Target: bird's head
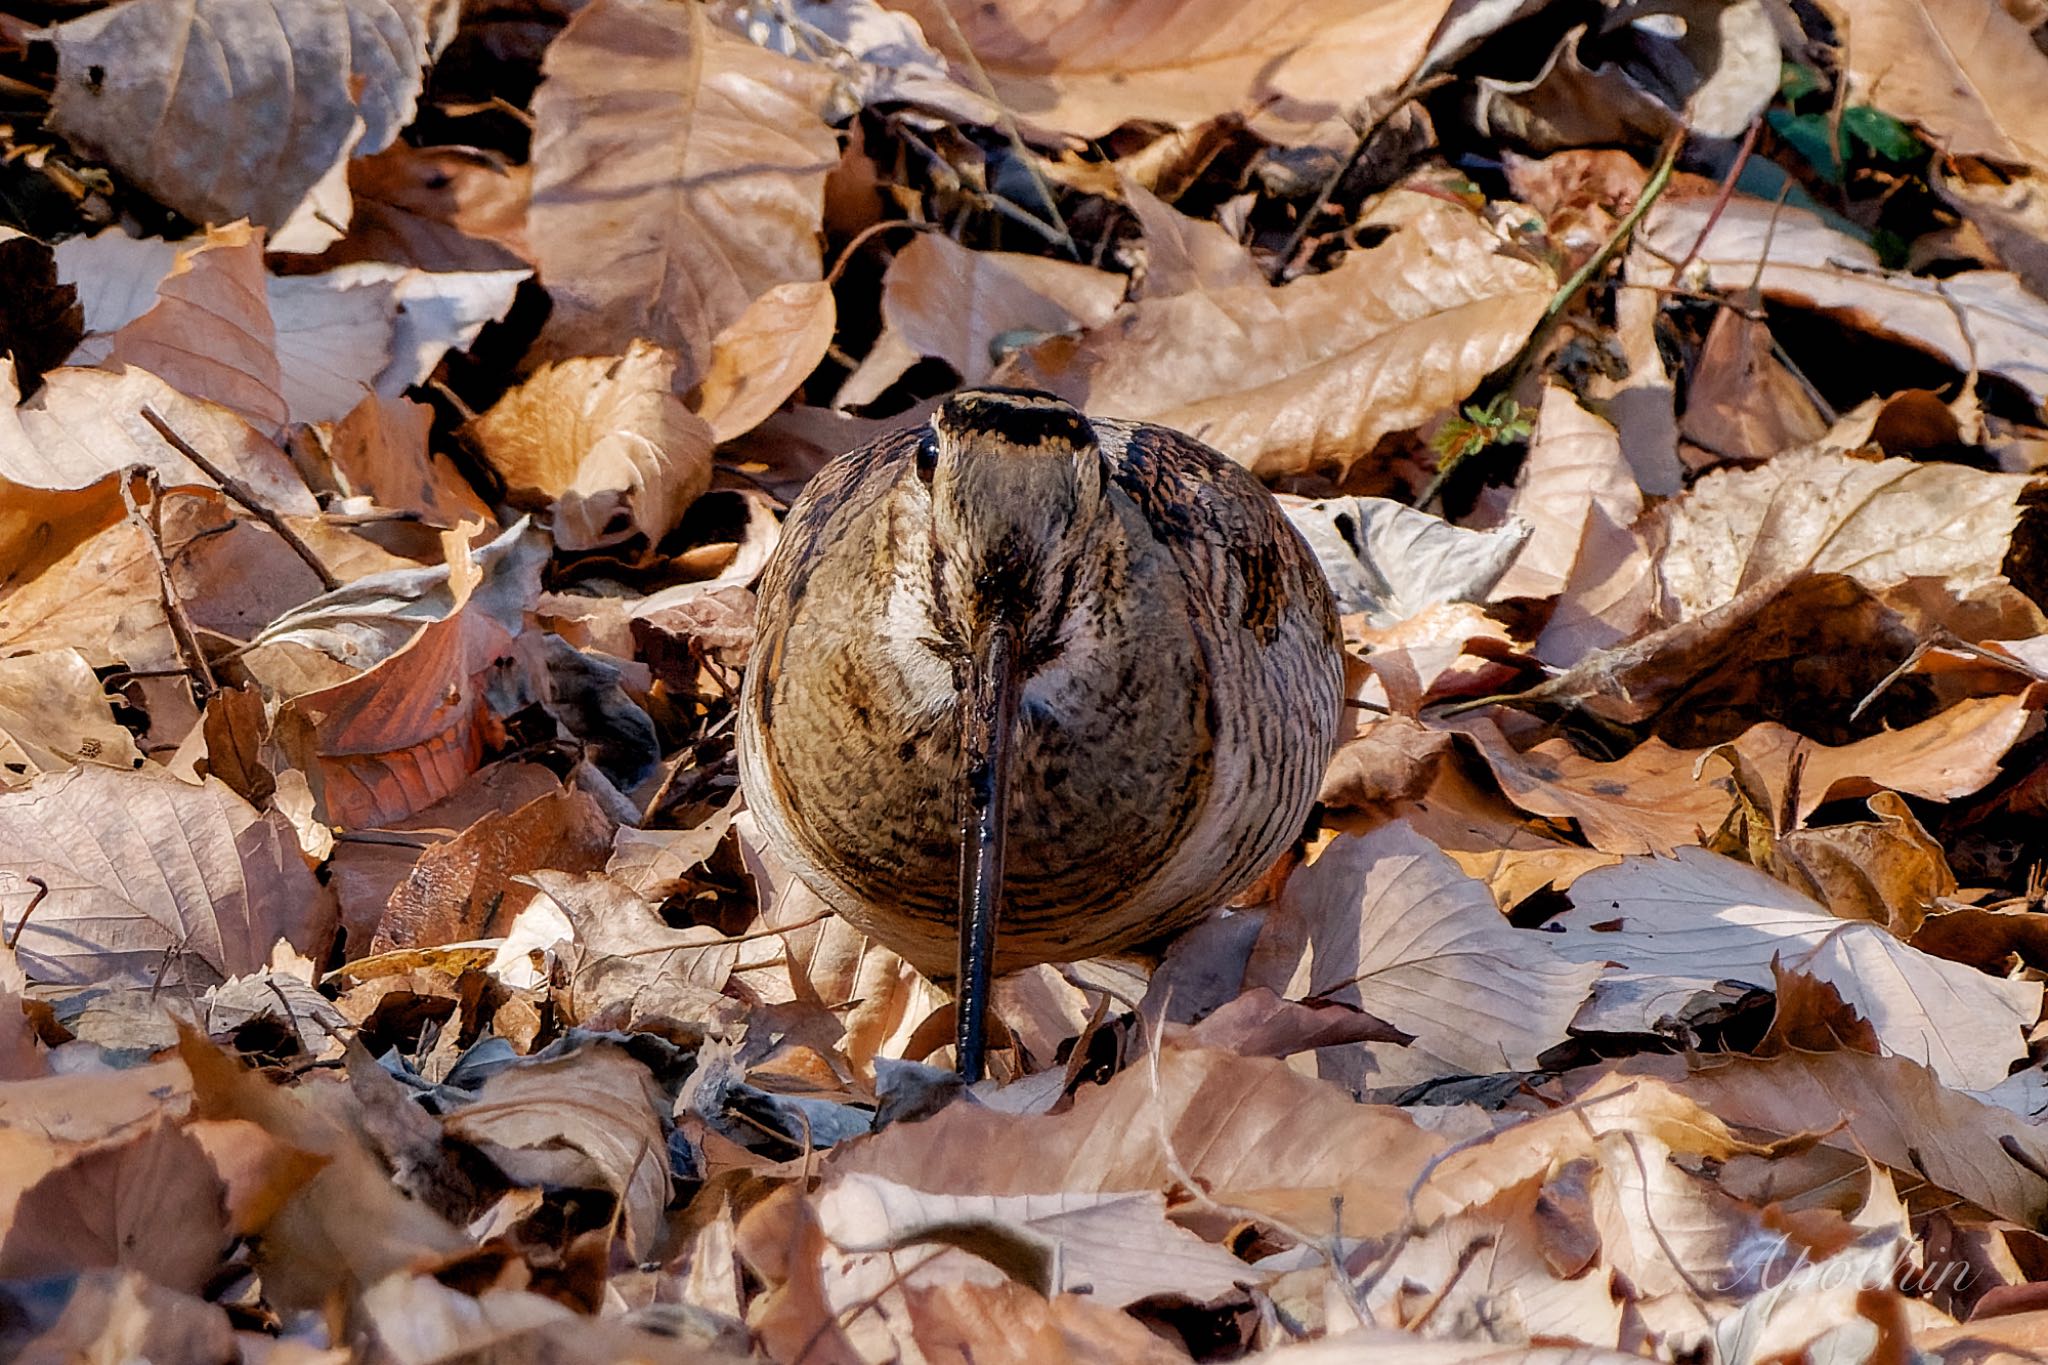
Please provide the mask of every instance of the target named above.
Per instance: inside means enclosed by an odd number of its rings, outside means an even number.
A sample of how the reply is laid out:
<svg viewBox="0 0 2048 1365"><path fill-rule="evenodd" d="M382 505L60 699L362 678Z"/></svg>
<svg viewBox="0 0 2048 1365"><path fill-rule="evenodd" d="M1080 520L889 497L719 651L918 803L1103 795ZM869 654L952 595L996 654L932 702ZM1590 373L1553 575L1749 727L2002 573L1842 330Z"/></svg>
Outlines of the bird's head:
<svg viewBox="0 0 2048 1365"><path fill-rule="evenodd" d="M969 646L997 627L1013 630L1022 641L1044 640L1054 633L1105 506L1103 458L1094 430L1078 409L1048 394L1022 390L980 389L955 394L934 415L919 454L919 476L927 481L930 497L935 584L943 608Z"/></svg>

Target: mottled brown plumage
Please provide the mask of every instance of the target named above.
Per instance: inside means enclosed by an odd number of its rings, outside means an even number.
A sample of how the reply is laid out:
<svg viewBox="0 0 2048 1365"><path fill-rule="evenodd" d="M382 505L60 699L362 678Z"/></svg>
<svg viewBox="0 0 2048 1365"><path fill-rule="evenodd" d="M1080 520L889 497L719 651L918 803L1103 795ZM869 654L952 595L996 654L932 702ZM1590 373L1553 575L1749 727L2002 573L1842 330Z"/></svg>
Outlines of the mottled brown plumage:
<svg viewBox="0 0 2048 1365"><path fill-rule="evenodd" d="M1000 907L995 968L1004 970L1120 949L1181 929L1248 884L1300 833L1336 740L1342 671L1336 611L1314 558L1256 479L1205 445L1161 427L1091 418L1046 395L986 390L957 394L924 426L895 433L827 465L792 509L759 591L759 634L741 699L741 778L769 844L841 914L939 980L953 977L969 874L961 870L976 790L988 798L991 741L1008 774L1008 799L995 818Z"/></svg>

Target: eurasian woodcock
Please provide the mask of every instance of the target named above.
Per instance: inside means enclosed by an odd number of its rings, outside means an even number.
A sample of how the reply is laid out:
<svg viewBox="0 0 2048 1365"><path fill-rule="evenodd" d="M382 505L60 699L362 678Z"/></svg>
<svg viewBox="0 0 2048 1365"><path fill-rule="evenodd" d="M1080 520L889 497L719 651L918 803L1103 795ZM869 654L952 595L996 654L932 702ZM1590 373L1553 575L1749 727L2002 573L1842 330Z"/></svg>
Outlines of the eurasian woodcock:
<svg viewBox="0 0 2048 1365"><path fill-rule="evenodd" d="M925 425L890 434L827 464L793 505L758 591L758 634L740 700L741 783L769 846L840 914L936 980L956 980L960 1071L979 1079L990 973L1123 949L1185 928L1250 883L1301 834L1337 739L1343 668L1336 610L1318 563L1263 486L1248 472L1194 439L1158 425L1094 418L1044 393L984 388L951 396Z"/></svg>

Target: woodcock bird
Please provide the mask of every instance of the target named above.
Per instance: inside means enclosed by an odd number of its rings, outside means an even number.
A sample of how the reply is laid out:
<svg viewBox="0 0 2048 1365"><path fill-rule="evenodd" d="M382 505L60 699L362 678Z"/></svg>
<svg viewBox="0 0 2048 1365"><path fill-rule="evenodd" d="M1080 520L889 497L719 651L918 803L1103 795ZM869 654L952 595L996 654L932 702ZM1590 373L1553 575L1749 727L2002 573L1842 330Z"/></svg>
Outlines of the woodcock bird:
<svg viewBox="0 0 2048 1365"><path fill-rule="evenodd" d="M1334 747L1342 707L1340 632L1329 588L1312 554L1256 478L1204 444L1159 425L1091 418L1045 393L984 388L951 396L926 425L893 433L827 464L794 505L759 589L758 637L741 696L740 774L768 845L840 914L934 979L956 981L958 1068L971 1081L983 1072L983 1019L992 973L1124 949L1183 929L1249 884L1301 834Z"/></svg>

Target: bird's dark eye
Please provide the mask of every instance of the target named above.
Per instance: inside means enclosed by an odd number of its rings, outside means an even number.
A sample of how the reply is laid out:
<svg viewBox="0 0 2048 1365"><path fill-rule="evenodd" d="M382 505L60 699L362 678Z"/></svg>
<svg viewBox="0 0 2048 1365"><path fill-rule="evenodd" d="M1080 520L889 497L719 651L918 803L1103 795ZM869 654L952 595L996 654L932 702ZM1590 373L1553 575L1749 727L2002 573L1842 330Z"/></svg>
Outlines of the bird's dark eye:
<svg viewBox="0 0 2048 1365"><path fill-rule="evenodd" d="M937 455L936 433L927 432L918 443L915 458L915 467L918 478L928 486L932 483L935 474Z"/></svg>

